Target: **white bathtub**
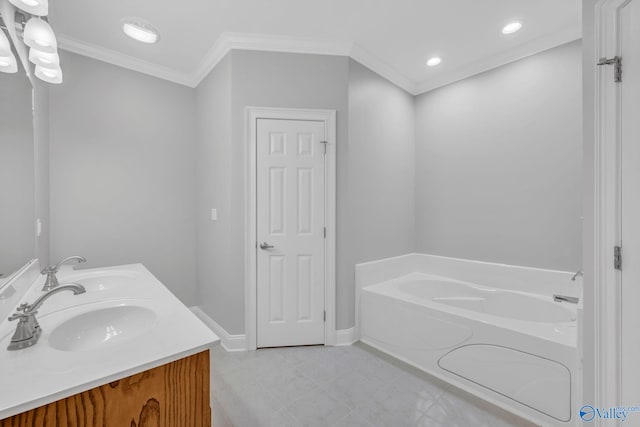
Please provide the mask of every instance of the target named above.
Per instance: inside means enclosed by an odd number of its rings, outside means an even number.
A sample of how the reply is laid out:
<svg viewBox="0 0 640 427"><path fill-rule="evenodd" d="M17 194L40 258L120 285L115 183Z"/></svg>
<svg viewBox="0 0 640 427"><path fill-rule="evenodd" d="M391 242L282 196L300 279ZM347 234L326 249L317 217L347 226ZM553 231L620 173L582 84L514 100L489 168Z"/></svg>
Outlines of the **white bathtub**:
<svg viewBox="0 0 640 427"><path fill-rule="evenodd" d="M483 314L495 317L520 321L550 324L567 323L572 324L576 319L576 306L555 303L551 298L529 293L491 288L449 278L418 273L395 280L391 283L379 285L377 289L383 292L388 288L397 298L407 298L427 304L434 303L472 311L468 315L475 316Z"/></svg>
<svg viewBox="0 0 640 427"><path fill-rule="evenodd" d="M576 348L576 305L554 302L552 296L525 291L527 280L522 280L511 289L487 285L485 275L482 285L469 280L469 269L482 268L484 263L460 260L452 260L460 264L456 270L465 280L443 276L447 269L438 264L438 257L430 257L424 266L425 259L412 255L421 267L410 268L413 272L389 278L389 271L381 275L386 280L376 283L372 279L371 265L357 266L357 293L358 329L362 341L539 425L564 426L574 424L577 355ZM569 279L567 273L556 272L558 276L548 275L559 283ZM509 284L508 276L519 271L513 270L501 275L497 282ZM374 270L386 267L382 261L373 266ZM440 274L426 273L430 266ZM548 277L544 285L553 288ZM463 263L475 263L471 267Z"/></svg>

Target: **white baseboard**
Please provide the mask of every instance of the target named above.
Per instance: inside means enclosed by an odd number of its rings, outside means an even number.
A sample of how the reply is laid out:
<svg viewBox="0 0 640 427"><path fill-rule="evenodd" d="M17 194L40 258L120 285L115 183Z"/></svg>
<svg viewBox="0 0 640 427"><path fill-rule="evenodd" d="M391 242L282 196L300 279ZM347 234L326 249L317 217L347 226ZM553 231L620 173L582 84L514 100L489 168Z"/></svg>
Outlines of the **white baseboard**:
<svg viewBox="0 0 640 427"><path fill-rule="evenodd" d="M246 335L242 334L234 335L228 333L225 329L209 316L198 306L194 306L189 309L220 338L222 346L229 352L246 351ZM351 328L336 331L336 341L335 346L346 346L354 344L358 340L355 336L355 328Z"/></svg>
<svg viewBox="0 0 640 427"><path fill-rule="evenodd" d="M228 333L225 329L209 316L198 306L194 306L189 309L220 338L221 344L225 350L231 352L242 351L246 351L246 335L233 335Z"/></svg>
<svg viewBox="0 0 640 427"><path fill-rule="evenodd" d="M355 335L355 329L353 326L352 328L340 330L336 330L336 346L346 346L354 344L358 340Z"/></svg>

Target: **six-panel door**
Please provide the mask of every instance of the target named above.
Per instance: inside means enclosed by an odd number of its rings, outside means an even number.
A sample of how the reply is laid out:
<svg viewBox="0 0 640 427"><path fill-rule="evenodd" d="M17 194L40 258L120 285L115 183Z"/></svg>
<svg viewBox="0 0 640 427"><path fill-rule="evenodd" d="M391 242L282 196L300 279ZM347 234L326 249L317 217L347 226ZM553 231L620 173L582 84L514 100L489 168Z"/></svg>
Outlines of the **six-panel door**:
<svg viewBox="0 0 640 427"><path fill-rule="evenodd" d="M325 221L325 123L320 121L258 119L257 125L257 271L257 347L265 347L320 344L324 343Z"/></svg>

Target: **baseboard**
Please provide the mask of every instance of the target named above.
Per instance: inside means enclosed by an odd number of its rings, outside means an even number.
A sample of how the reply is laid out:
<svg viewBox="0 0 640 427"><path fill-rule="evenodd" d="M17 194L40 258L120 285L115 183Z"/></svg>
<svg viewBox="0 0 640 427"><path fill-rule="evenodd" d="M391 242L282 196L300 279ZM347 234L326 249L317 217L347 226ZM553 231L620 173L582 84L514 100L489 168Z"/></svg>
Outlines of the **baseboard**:
<svg viewBox="0 0 640 427"><path fill-rule="evenodd" d="M246 335L233 335L228 333L225 329L209 316L198 306L194 306L189 309L220 338L222 347L229 352L246 351Z"/></svg>
<svg viewBox="0 0 640 427"><path fill-rule="evenodd" d="M209 316L198 306L194 306L189 309L220 338L222 346L229 352L246 351L246 335L233 335L228 333L225 329ZM358 340L355 336L355 328L351 328L340 330L336 330L336 341L335 346L346 346L354 344Z"/></svg>
<svg viewBox="0 0 640 427"><path fill-rule="evenodd" d="M355 327L341 330L336 330L336 346L346 346L351 345L358 341L355 335Z"/></svg>

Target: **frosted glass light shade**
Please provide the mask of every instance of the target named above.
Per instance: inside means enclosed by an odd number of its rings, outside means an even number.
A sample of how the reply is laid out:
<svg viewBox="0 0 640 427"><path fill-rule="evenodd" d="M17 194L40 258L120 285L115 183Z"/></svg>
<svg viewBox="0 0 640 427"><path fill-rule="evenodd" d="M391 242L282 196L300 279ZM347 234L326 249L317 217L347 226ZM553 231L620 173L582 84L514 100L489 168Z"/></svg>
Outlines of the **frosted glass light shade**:
<svg viewBox="0 0 640 427"><path fill-rule="evenodd" d="M7 37L2 29L0 29L0 57L5 57L11 55L12 55L12 51L10 43Z"/></svg>
<svg viewBox="0 0 640 427"><path fill-rule="evenodd" d="M9 56L0 56L0 72L7 73L16 73L18 68L17 67L17 62L15 57L12 52Z"/></svg>
<svg viewBox="0 0 640 427"><path fill-rule="evenodd" d="M26 24L24 28L24 41L26 45L30 47L46 53L57 53L57 41L54 33L51 27L46 21L36 18L31 18Z"/></svg>
<svg viewBox="0 0 640 427"><path fill-rule="evenodd" d="M52 69L56 69L60 67L60 62L58 53L48 53L32 48L31 48L29 52L29 59L33 64L38 65L44 68Z"/></svg>
<svg viewBox="0 0 640 427"><path fill-rule="evenodd" d="M62 72L60 68L52 69L46 68L36 65L35 70L35 75L40 79L48 83L59 84L63 82L62 76Z"/></svg>
<svg viewBox="0 0 640 427"><path fill-rule="evenodd" d="M48 15L48 0L9 0L9 2L18 8L32 15L40 16L44 16Z"/></svg>

